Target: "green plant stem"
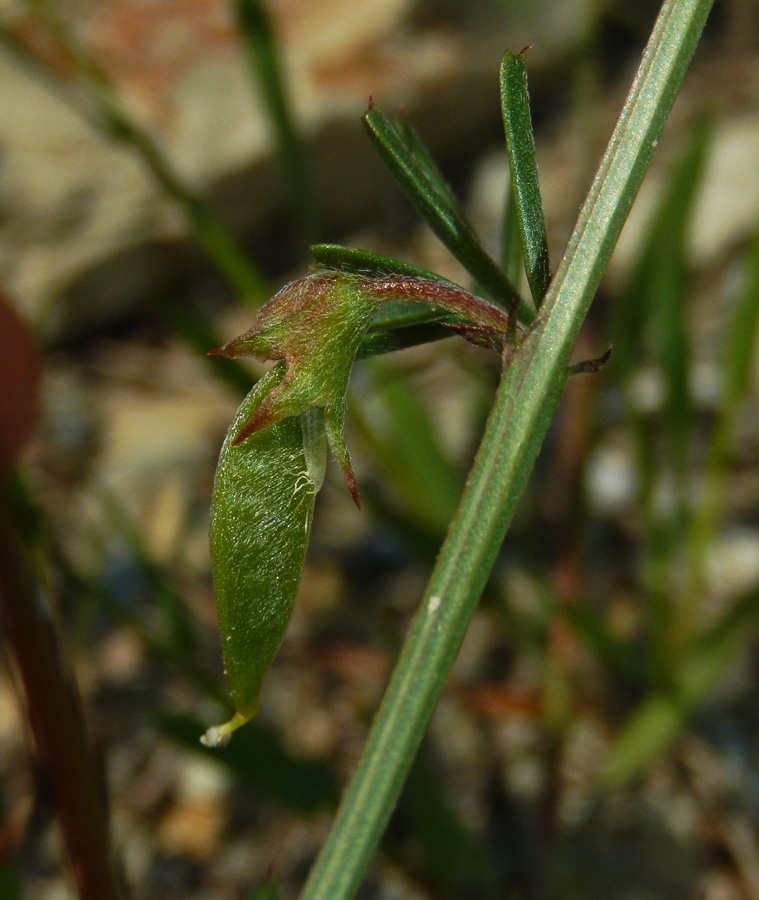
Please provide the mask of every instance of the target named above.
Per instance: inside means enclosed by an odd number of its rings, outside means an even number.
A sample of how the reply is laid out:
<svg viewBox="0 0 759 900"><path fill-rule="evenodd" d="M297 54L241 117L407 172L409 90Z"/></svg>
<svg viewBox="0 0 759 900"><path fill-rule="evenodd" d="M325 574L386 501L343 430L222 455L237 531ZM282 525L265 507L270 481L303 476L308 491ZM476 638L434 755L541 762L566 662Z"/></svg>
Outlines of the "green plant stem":
<svg viewBox="0 0 759 900"><path fill-rule="evenodd" d="M81 900L115 900L123 895L113 865L104 785L87 734L77 689L67 665L47 603L26 562L6 500L5 485L0 485L0 606L3 628L23 683L34 740L44 769L50 781L73 874Z"/></svg>
<svg viewBox="0 0 759 900"><path fill-rule="evenodd" d="M552 285L549 289L536 324L505 371L462 499L372 728L354 776L345 793L330 834L303 891L302 900L346 900L353 896L388 820L504 536L520 494L561 394L571 350L694 52L713 0L670 0L663 5L627 99Z"/></svg>

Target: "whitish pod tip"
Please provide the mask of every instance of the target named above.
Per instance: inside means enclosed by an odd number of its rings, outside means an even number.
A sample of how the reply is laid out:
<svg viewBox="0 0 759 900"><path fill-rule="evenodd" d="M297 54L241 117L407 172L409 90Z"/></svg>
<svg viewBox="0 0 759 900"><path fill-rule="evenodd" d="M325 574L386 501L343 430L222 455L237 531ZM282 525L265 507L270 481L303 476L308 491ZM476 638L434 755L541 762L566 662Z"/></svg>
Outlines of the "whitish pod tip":
<svg viewBox="0 0 759 900"><path fill-rule="evenodd" d="M245 715L237 711L231 719L220 725L209 728L200 739L200 742L207 747L213 748L225 746L230 739L233 732L253 718L254 713Z"/></svg>

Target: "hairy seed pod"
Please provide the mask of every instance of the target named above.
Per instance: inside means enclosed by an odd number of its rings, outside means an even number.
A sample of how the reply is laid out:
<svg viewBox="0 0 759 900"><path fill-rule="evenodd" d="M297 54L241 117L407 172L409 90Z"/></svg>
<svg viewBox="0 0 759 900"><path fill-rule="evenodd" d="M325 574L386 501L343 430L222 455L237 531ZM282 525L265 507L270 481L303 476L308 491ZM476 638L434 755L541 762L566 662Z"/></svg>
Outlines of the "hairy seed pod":
<svg viewBox="0 0 759 900"><path fill-rule="evenodd" d="M213 578L226 674L236 714L225 724L209 729L201 740L210 747L224 743L235 729L256 715L263 678L275 655L289 623L297 596L311 525L318 479L323 477L325 437L319 422L308 422L310 454L322 471L309 470L305 449L301 415L282 419L238 444L235 439L270 390L284 378L284 366L277 366L259 381L240 406L224 441L215 477L211 526L211 551Z"/></svg>

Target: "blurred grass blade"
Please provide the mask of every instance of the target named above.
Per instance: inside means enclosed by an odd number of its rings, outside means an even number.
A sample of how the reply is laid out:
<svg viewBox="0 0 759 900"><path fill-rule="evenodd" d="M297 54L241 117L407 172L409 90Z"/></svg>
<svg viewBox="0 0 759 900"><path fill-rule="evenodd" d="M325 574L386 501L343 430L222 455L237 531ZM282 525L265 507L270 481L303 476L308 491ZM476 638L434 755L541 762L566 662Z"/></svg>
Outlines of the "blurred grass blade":
<svg viewBox="0 0 759 900"><path fill-rule="evenodd" d="M520 234L525 269L535 305L539 308L548 286L551 276L545 224L539 186L524 56L507 52L502 61L500 72L501 102L512 188Z"/></svg>
<svg viewBox="0 0 759 900"><path fill-rule="evenodd" d="M275 39L264 4L259 0L233 0L233 5L242 35L250 64L262 92L277 142L282 168L303 242L307 245L316 231L312 190L302 145L295 123L291 105L287 96Z"/></svg>
<svg viewBox="0 0 759 900"><path fill-rule="evenodd" d="M750 384L757 343L757 332L759 325L759 230L757 230L749 247L745 258L746 276L744 287L733 312L722 348L722 361L724 388L722 414L726 417L728 411L734 416L736 405L744 399Z"/></svg>
<svg viewBox="0 0 759 900"><path fill-rule="evenodd" d="M666 398L663 413L668 460L678 492L680 512L683 517L690 503L687 460L691 424L693 420L693 407L690 391L692 368L687 308L688 278L687 237L711 132L708 122L703 119L696 128L670 180L653 232L650 247L649 285L654 294L653 300L660 365L665 378Z"/></svg>
<svg viewBox="0 0 759 900"><path fill-rule="evenodd" d="M639 688L645 680L645 668L640 654L628 643L621 640L614 635L596 610L586 605L572 604L561 604L556 610L559 614L565 616L577 634L587 643L596 658L604 663L606 667L629 686Z"/></svg>
<svg viewBox="0 0 759 900"><path fill-rule="evenodd" d="M426 163L419 161L412 148L407 145L398 129L374 106L364 114L363 120L366 130L381 158L412 204L434 232L491 298L508 310L518 291L481 245L458 203L453 202L449 189L443 190L428 176ZM534 315L521 299L518 310L519 321L524 324L530 324Z"/></svg>
<svg viewBox="0 0 759 900"><path fill-rule="evenodd" d="M56 47L73 66L81 91L66 91L61 94L89 123L108 137L131 148L139 157L160 187L182 208L193 236L238 297L256 306L261 304L270 293L267 279L242 248L231 232L211 211L206 203L184 180L174 168L156 141L131 115L121 101L108 75L74 36L53 5L47 0L26 1L26 5L45 26ZM61 93L60 81L21 39L8 27L0 25L0 41L13 52L15 56Z"/></svg>
<svg viewBox="0 0 759 900"><path fill-rule="evenodd" d="M687 445L687 434L691 417L691 404L689 392L690 360L685 309L687 268L686 248L688 228L711 131L705 120L695 130L681 158L670 173L661 203L647 231L649 236L635 262L619 304L614 343L615 362L628 379L637 370L646 352L644 342L648 339L652 344L651 353L661 369L665 381L666 399L662 415L671 462L676 470L682 472Z"/></svg>
<svg viewBox="0 0 759 900"><path fill-rule="evenodd" d="M692 203L696 192L708 136L706 123L702 122L695 132L681 159L672 169L666 184L661 202L646 230L648 236L637 255L616 306L614 326L614 366L627 379L637 371L645 354L646 341L651 338L649 321L656 325L656 310L660 300L660 271L673 266L681 277L684 268L685 240ZM659 358L663 355L665 341L659 340L653 349Z"/></svg>
<svg viewBox="0 0 759 900"><path fill-rule="evenodd" d="M648 699L633 713L612 745L601 772L601 781L608 790L626 783L668 749L680 733L687 719L687 713L672 697L655 694Z"/></svg>
<svg viewBox="0 0 759 900"><path fill-rule="evenodd" d="M648 615L651 678L664 685L678 666L678 658L672 651L673 634L680 628L686 631L693 618L683 602L681 612L677 610L676 586L672 584L673 558L684 548L691 500L688 467L692 406L690 391L691 369L687 308L687 235L710 132L705 119L695 128L682 153L666 177L662 197L648 227L646 238L618 299L614 325L614 355L612 363L624 384L629 422L635 438L640 505L644 513L642 575ZM650 412L643 413L636 395L642 366L649 363L661 380L663 399L653 418ZM663 504L662 497L672 498Z"/></svg>
<svg viewBox="0 0 759 900"><path fill-rule="evenodd" d="M373 391L382 401L384 412L380 425L359 412L351 415L352 421L360 427L389 485L395 488L413 524L435 539L440 539L456 509L463 481L441 446L436 428L417 392L409 389L408 381L396 372L378 362L373 367Z"/></svg>
<svg viewBox="0 0 759 900"><path fill-rule="evenodd" d="M718 526L721 518L731 445L740 408L748 392L757 354L757 336L759 329L759 232L758 229L745 255L744 265L746 269L745 282L728 324L721 350L722 397L717 412L717 419L707 454L704 494L692 521L689 539L692 580L696 584L703 579L703 564L708 543Z"/></svg>
<svg viewBox="0 0 759 900"><path fill-rule="evenodd" d="M668 750L679 737L693 715L712 693L740 652L744 632L754 633L759 612L759 598L755 591L737 604L735 611L728 622L721 623L694 643L690 651L681 662L676 673L672 689L656 693L646 699L628 719L613 743L601 773L601 779L606 787L614 787L628 782Z"/></svg>

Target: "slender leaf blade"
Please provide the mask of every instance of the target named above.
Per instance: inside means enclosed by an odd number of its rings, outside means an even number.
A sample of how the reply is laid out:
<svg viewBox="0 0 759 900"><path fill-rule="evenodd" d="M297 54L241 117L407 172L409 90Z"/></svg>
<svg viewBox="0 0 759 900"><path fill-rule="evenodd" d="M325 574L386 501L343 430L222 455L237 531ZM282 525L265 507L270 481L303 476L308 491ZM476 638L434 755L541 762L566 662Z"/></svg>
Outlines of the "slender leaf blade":
<svg viewBox="0 0 759 900"><path fill-rule="evenodd" d="M548 287L551 275L545 224L540 192L530 111L527 77L523 54L517 55L507 52L503 59L500 72L501 102L512 188L526 274L535 305L539 308Z"/></svg>
<svg viewBox="0 0 759 900"><path fill-rule="evenodd" d="M371 107L363 117L364 126L379 155L412 204L437 236L470 273L492 299L509 309L518 292L497 264L485 251L458 204L452 203L450 193L440 190L430 178L395 126L375 107ZM533 316L528 306L520 300L518 310L518 320L524 324L530 324Z"/></svg>

